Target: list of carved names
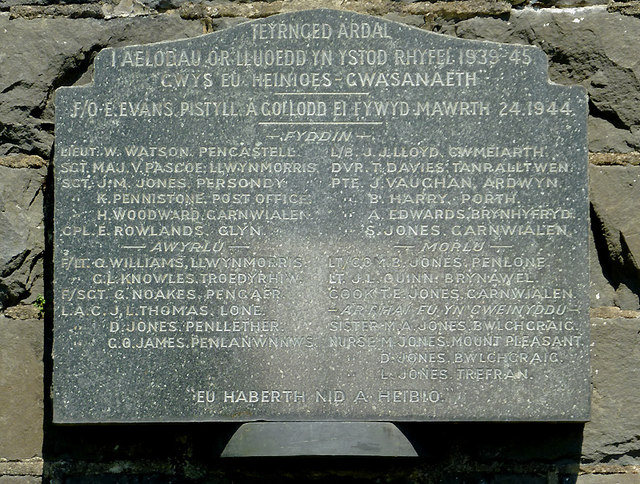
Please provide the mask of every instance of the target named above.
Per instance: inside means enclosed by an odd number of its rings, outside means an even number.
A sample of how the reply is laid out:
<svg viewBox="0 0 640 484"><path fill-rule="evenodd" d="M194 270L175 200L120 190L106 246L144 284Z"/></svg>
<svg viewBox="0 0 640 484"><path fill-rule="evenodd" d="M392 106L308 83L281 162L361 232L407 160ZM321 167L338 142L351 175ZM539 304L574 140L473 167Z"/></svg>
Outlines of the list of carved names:
<svg viewBox="0 0 640 484"><path fill-rule="evenodd" d="M553 368L565 366L584 351L584 287L571 276L571 254L583 234L583 202L571 194L584 169L567 158L560 134L540 136L522 131L570 125L582 114L582 100L551 89L509 90L496 97L494 89L506 72L531 69L537 53L528 48L469 43L408 46L394 38L395 27L383 21L253 23L241 32L246 41L227 45L171 44L108 50L101 54L97 69L146 79L146 89L80 90L61 105L72 129L103 127L103 137L61 137L56 147L56 198L61 215L56 217L56 272L71 274L75 282L57 289L56 318L78 322L71 330L79 345L104 355L140 355L151 364L190 360L194 366L233 361L240 367L266 364L250 376L234 377L234 368L197 373L209 376L181 381L185 402L200 410L253 406L365 407L364 415L404 407L400 415L437 415L441 409L465 402L465 388L539 386ZM323 384L301 380L299 372L324 371Z"/></svg>

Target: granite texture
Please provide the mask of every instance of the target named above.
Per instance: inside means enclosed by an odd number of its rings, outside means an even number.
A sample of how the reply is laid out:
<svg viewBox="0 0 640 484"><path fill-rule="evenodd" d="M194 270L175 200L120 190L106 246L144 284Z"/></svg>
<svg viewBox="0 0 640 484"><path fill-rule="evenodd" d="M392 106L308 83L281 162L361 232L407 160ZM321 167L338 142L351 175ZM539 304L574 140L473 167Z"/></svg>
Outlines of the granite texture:
<svg viewBox="0 0 640 484"><path fill-rule="evenodd" d="M100 51L93 86L57 90L56 134L54 419L60 422L114 422L217 420L523 420L580 421L588 418L586 103L583 90L548 83L545 56L539 49L459 40L352 13L318 10L271 17L193 40Z"/></svg>

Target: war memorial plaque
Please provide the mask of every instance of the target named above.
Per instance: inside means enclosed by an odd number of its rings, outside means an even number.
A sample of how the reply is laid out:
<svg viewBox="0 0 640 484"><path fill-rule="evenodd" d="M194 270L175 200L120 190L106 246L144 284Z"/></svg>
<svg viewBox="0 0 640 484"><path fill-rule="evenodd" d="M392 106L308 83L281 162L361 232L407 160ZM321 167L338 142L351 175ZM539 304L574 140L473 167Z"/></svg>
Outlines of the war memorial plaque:
<svg viewBox="0 0 640 484"><path fill-rule="evenodd" d="M56 92L54 418L56 422L132 422L262 420L585 421L589 415L586 97L583 89L549 83L545 53L536 47L454 39L376 18L345 12L314 10L261 19L196 39L104 50L96 58L94 84Z"/></svg>

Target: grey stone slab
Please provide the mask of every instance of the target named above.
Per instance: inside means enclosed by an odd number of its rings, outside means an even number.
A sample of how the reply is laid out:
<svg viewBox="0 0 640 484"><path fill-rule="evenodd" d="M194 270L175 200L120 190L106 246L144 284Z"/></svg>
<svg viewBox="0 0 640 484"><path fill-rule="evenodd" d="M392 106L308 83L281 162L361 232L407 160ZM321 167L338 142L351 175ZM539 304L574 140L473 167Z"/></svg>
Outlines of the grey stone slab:
<svg viewBox="0 0 640 484"><path fill-rule="evenodd" d="M536 48L456 39L349 12L318 10L269 17L195 39L106 50L97 55L93 85L59 90L56 98L54 419L58 422L138 422L220 420L272 420L583 421L589 416L588 261L586 102L584 89L549 83L545 53Z"/></svg>
<svg viewBox="0 0 640 484"><path fill-rule="evenodd" d="M222 457L294 456L309 455L375 456L416 457L417 453L408 440L394 424L383 422L261 422L243 424L230 440L222 453Z"/></svg>

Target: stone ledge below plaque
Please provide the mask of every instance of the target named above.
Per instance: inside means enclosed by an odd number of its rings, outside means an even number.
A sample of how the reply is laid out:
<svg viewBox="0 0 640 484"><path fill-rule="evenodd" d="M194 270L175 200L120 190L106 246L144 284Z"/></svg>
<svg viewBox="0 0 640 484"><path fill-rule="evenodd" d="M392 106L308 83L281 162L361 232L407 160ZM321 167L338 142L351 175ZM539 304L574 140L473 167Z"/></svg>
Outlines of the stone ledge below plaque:
<svg viewBox="0 0 640 484"><path fill-rule="evenodd" d="M242 425L232 437L222 453L221 457L260 457L283 456L363 456L417 457L417 453L408 440L395 425L385 422L256 422Z"/></svg>

